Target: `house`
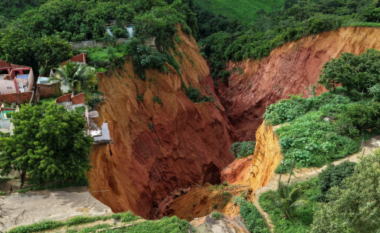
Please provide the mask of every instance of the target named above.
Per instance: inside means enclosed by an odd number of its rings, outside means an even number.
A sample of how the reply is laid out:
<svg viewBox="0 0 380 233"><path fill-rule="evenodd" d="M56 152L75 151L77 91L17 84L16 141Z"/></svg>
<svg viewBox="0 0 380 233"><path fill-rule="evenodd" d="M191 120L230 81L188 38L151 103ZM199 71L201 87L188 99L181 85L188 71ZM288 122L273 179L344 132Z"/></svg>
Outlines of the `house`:
<svg viewBox="0 0 380 233"><path fill-rule="evenodd" d="M92 119L99 117L99 112L95 111L88 112L88 110L85 99L84 93L74 95L70 93L59 97L55 100L56 104L64 107L68 111L76 111L82 113L85 120L87 124L87 130L86 134L92 136L94 139L94 144L102 144L113 143L113 141L110 137L110 135L107 122L103 124L100 129L97 125ZM83 110L77 111L82 108L84 108L84 112Z"/></svg>
<svg viewBox="0 0 380 233"><path fill-rule="evenodd" d="M12 64L2 60L0 60L0 94L8 94L17 93L32 92L34 83L34 78L33 71L31 67Z"/></svg>
<svg viewBox="0 0 380 233"><path fill-rule="evenodd" d="M0 132L3 133L8 133L11 135L13 135L14 126L12 122L11 121L12 116L14 112L18 112L19 111L19 107L17 105L15 108L9 107L5 107L3 102L0 107Z"/></svg>
<svg viewBox="0 0 380 233"><path fill-rule="evenodd" d="M33 71L31 67L12 64L2 60L0 60L0 106L2 102L22 104L21 103L28 103L34 96L33 89L34 82L34 78ZM37 95L38 100L38 92Z"/></svg>
<svg viewBox="0 0 380 233"><path fill-rule="evenodd" d="M43 97L59 96L59 95L67 93L70 91L70 87L67 85L62 83L58 80L50 80L50 79L54 74L54 70L52 69L49 74L48 76L42 76L38 77L37 84L38 91L40 96ZM66 61L60 64L63 66L67 64L66 63L70 61L72 62L76 62L82 64L86 64L86 53L82 53L73 57L67 61Z"/></svg>

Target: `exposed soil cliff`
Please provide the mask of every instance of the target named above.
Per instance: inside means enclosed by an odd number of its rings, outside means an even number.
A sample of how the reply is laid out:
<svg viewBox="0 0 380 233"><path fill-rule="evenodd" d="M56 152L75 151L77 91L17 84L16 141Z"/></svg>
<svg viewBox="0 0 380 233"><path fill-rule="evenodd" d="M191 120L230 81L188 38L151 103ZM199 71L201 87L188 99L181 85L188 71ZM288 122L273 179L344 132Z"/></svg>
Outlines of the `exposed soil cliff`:
<svg viewBox="0 0 380 233"><path fill-rule="evenodd" d="M251 140L255 138L255 132L262 122L262 115L264 114L266 106L276 102L281 99L288 98L289 94L297 94L301 93L305 96L309 96L306 87L317 83L319 75L324 63L334 58L338 57L344 52L349 52L357 54L363 53L369 48L380 49L380 43L377 42L380 37L380 29L374 28L357 28L349 27L341 29L303 38L297 41L285 44L271 52L270 56L259 61L255 61L249 60L236 63L231 62L227 64L228 69L235 71L229 79L229 87L220 87L219 96L236 131L239 140ZM317 93L324 91L322 88L318 88Z"/></svg>
<svg viewBox="0 0 380 233"><path fill-rule="evenodd" d="M195 184L208 182L213 184L220 182L220 171L235 159L229 151L234 135L233 127L229 122L223 108L214 92L214 85L206 62L200 54L195 40L180 32L181 43L177 47L177 54L184 54L176 58L181 67L182 77L169 65L170 72L166 74L155 70L146 70L146 82L135 75L131 60L125 64L124 71L119 70L113 74L100 77L100 90L104 92L107 100L99 109L100 116L96 123L108 122L111 137L114 141L114 145L96 145L91 148L91 164L94 168L88 173L90 184L90 190L94 196L108 206L115 212L130 210L145 218L155 218L158 214L157 209L176 188L186 188ZM198 88L207 96L214 95L215 104L211 102L195 104L185 95L181 78L186 85ZM163 103L154 102L153 97L159 97Z"/></svg>
<svg viewBox="0 0 380 233"><path fill-rule="evenodd" d="M266 125L264 121L256 132L256 147L253 155L243 159L237 160L230 164L227 168L222 171L222 181L227 181L229 185L238 184L245 185L249 185L249 186L253 192L258 189L267 185L269 182L275 170L282 160L282 155L280 151L280 146L279 141L274 132L274 128L269 125ZM252 194L251 198L253 202L254 197Z"/></svg>

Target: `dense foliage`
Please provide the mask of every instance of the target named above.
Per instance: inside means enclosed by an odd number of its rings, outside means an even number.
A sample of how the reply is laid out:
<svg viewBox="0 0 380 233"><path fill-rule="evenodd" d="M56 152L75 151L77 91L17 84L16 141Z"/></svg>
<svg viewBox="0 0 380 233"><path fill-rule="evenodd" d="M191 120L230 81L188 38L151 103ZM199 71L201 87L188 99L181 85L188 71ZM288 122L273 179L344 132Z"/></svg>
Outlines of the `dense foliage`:
<svg viewBox="0 0 380 233"><path fill-rule="evenodd" d="M318 186L318 179L311 179L311 180L290 185L289 189L293 189L294 186L298 187L302 189L302 199L306 200L307 204L295 209L293 213L293 222L289 219L285 217L283 213L283 209L278 206L279 202L272 198L273 195L280 195L276 190L275 192L271 191L262 195L259 200L260 204L264 211L268 213L273 224L275 233L301 233L308 232L313 221L314 214L313 211L314 207L320 198L321 192Z"/></svg>
<svg viewBox="0 0 380 233"><path fill-rule="evenodd" d="M69 112L64 108L53 103L49 105L22 105L20 112L15 113L12 120L15 127L13 136L7 137L0 137L0 151L2 151L0 158L1 174L8 174L12 170L19 171L23 184L25 180L26 172L33 183L39 184L49 181L80 180L86 178L86 173L90 168L88 156L93 138L84 134L86 124L82 116L75 112Z"/></svg>
<svg viewBox="0 0 380 233"><path fill-rule="evenodd" d="M210 60L212 75L215 78L220 78L228 60L238 61L244 59L250 58L257 59L268 56L271 50L287 42L296 40L305 36L317 34L324 31L335 30L343 26L379 26L378 21L377 13L380 9L377 3L365 0L353 1L330 0L304 1L295 1L287 0L284 5L279 3L273 4L267 1L267 4L272 6L268 9L263 8L254 14L255 20L250 21L250 24L237 24L234 17L225 18L222 16L213 14L209 12L206 14L202 13L210 7L212 12L216 12L212 8L218 8L218 5L200 8L193 7L193 11L197 13L200 31L199 36L199 43L206 58ZM240 11L239 7L232 7L233 10ZM202 1L204 6L209 1ZM258 4L256 1L251 4ZM245 17L244 13L240 17ZM226 15L220 12L221 15Z"/></svg>
<svg viewBox="0 0 380 233"><path fill-rule="evenodd" d="M371 88L380 82L380 72L378 68L380 65L380 52L374 49L370 49L358 56L352 53L344 53L337 59L332 59L332 61L324 63L321 76L318 82L332 92L340 83L344 88L349 95L353 91L364 93L370 93L377 97L378 93L374 88Z"/></svg>
<svg viewBox="0 0 380 233"><path fill-rule="evenodd" d="M231 147L230 152L234 154L233 155L239 159L242 158L246 157L253 154L255 150L256 141L244 141L242 142L236 142L231 145Z"/></svg>
<svg viewBox="0 0 380 233"><path fill-rule="evenodd" d="M336 166L332 164L333 165L329 165L327 169L323 170L318 176L319 186L321 190L321 192L325 193L330 190L333 186L342 187L343 185L343 180L348 177L349 177L353 174L356 163L346 161Z"/></svg>
<svg viewBox="0 0 380 233"><path fill-rule="evenodd" d="M268 233L270 232L266 225L265 221L254 205L251 202L243 200L240 203L240 214L250 232L261 233Z"/></svg>
<svg viewBox="0 0 380 233"><path fill-rule="evenodd" d="M342 188L336 186L331 188L329 198L331 201L327 203L318 205L314 215L314 220L310 231L319 233L326 232L332 233L337 232L378 232L380 229L380 222L378 221L380 217L379 209L380 201L379 197L380 193L379 178L380 180L380 151L376 150L373 155L368 155L361 160L355 167L355 171L352 176L347 178Z"/></svg>

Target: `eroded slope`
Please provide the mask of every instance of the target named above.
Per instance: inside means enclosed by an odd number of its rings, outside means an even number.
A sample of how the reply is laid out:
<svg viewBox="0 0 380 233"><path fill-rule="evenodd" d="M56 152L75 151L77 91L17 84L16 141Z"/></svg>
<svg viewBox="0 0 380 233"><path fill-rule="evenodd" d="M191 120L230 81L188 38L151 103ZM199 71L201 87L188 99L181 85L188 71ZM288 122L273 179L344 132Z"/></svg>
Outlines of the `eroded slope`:
<svg viewBox="0 0 380 233"><path fill-rule="evenodd" d="M130 210L144 218L154 218L158 216L157 207L165 202L165 197L170 195L176 188L186 188L194 184L210 182L215 183L220 182L220 171L235 159L229 150L234 135L233 129L226 116L218 98L214 92L214 88L207 64L200 54L195 40L185 35L180 32L181 43L177 47L177 60L181 67L182 77L170 66L170 72L166 74L155 70L146 70L146 81L142 81L134 72L132 61L125 63L124 71L118 71L111 75L105 75L100 78L100 90L104 92L107 100L98 110L101 116L97 119L99 124L108 121L111 137L115 142L112 146L102 145L93 146L91 152L91 164L93 168L88 174L90 182L90 191L96 191L92 194L115 212ZM215 104L211 102L195 104L186 96L181 79L188 86L199 88L206 96L213 95ZM162 104L153 101L154 97L160 97Z"/></svg>
<svg viewBox="0 0 380 233"><path fill-rule="evenodd" d="M321 69L325 63L333 58L337 58L344 52L349 52L357 54L361 54L370 48L380 49L380 43L377 42L380 35L380 29L374 28L359 28L348 27L333 31L327 32L312 36L306 37L294 42L288 43L272 51L269 57L256 61L249 60L236 63L231 62L227 65L228 69L235 71L229 79L229 87L221 87L219 92L222 103L226 110L240 140L251 140L255 139L255 133L262 122L262 117L265 111L266 106L276 102L281 99L288 98L289 94L302 94L309 97L309 92L305 88L317 83ZM318 88L317 93L323 92L324 88Z"/></svg>

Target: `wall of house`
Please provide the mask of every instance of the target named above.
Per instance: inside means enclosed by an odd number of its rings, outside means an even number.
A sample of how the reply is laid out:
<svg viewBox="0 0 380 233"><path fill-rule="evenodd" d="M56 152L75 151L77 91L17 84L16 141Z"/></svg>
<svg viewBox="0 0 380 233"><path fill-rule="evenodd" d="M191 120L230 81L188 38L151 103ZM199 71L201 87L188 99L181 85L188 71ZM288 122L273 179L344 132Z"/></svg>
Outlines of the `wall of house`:
<svg viewBox="0 0 380 233"><path fill-rule="evenodd" d="M25 93L20 93L4 94L0 95L0 101L1 103L5 101L8 103L17 103L21 104L24 103L28 103L31 99L33 95L33 92L23 92Z"/></svg>
<svg viewBox="0 0 380 233"><path fill-rule="evenodd" d="M12 80L5 80L1 79L0 82L0 94L5 94L16 93L17 91L15 84L16 83Z"/></svg>
<svg viewBox="0 0 380 233"><path fill-rule="evenodd" d="M49 84L51 85L43 84L37 84L39 95L40 93L40 97L48 97L59 96L62 94L61 87L61 83L59 82L60 83Z"/></svg>

